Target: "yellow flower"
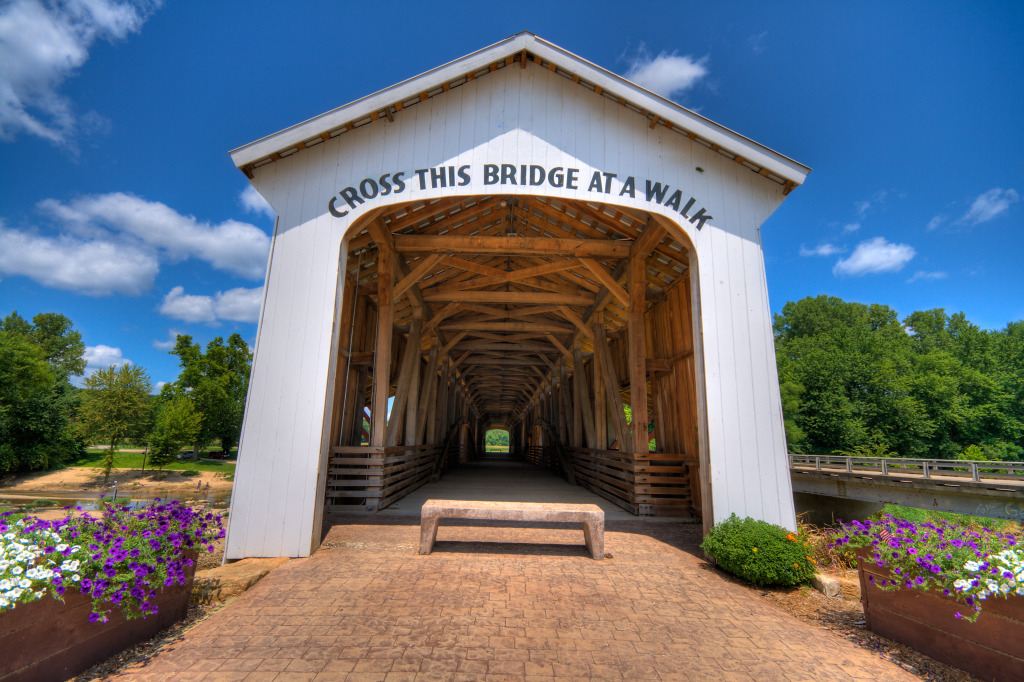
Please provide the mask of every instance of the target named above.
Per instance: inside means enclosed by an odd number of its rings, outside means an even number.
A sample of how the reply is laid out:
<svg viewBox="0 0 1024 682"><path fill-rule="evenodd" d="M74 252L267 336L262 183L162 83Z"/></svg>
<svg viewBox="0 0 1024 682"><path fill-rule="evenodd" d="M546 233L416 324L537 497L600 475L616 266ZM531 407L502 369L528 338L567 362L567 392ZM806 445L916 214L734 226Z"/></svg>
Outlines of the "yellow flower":
<svg viewBox="0 0 1024 682"><path fill-rule="evenodd" d="M758 551L756 547L753 547L751 551L756 553Z"/></svg>

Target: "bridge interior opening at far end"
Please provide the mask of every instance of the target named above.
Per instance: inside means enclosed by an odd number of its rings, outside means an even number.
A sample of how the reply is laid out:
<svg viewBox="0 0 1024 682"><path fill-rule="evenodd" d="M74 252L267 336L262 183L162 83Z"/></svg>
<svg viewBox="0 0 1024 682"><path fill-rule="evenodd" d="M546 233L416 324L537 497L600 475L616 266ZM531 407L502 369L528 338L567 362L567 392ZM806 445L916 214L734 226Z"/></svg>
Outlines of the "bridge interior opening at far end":
<svg viewBox="0 0 1024 682"><path fill-rule="evenodd" d="M493 195L414 202L372 212L353 228L347 246L343 289L339 291L340 318L324 501L326 512L385 509L429 482L452 481L489 475L508 488L508 498L524 488L550 502L580 501L581 487L633 515L701 517L701 499L690 264L691 252L677 228L658 216L618 206L545 197ZM525 464L563 479L562 487L541 485L538 478L509 473ZM486 453L485 434L490 430L508 431L508 453Z"/></svg>

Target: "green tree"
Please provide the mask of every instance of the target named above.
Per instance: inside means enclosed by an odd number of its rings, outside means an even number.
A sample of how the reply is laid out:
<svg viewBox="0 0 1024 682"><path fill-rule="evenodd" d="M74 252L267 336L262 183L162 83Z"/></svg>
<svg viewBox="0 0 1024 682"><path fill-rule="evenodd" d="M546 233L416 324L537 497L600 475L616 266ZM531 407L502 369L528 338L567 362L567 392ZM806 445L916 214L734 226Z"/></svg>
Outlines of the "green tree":
<svg viewBox="0 0 1024 682"><path fill-rule="evenodd" d="M132 434L138 432L140 423L145 423L150 407L149 394L152 389L152 383L145 369L133 364L119 366L113 366L97 371L85 379L85 394L80 412L82 433L86 438L107 440L110 444L103 463L105 484L113 467L117 446Z"/></svg>
<svg viewBox="0 0 1024 682"><path fill-rule="evenodd" d="M202 415L195 410L191 400L184 396L177 396L164 404L157 417L155 427L150 437L151 463L160 468L173 461L177 453L184 445L194 443L201 429Z"/></svg>
<svg viewBox="0 0 1024 682"><path fill-rule="evenodd" d="M966 451L1000 459L1018 459L1024 451L1024 323L1013 323L1000 332L988 332L970 323L962 313L948 316L942 308L915 312L899 322L894 311L885 306L853 303L822 296L788 303L775 319L775 338L785 423L791 449L803 431L805 451L824 453L839 452L871 454L890 453L912 457L953 458Z"/></svg>
<svg viewBox="0 0 1024 682"><path fill-rule="evenodd" d="M36 315L30 324L14 311L0 322L0 329L24 336L42 350L46 361L58 372L66 376L80 376L84 373L86 362L83 357L85 349L80 333L74 330L71 321L63 315L55 313L41 313Z"/></svg>
<svg viewBox="0 0 1024 682"><path fill-rule="evenodd" d="M220 336L207 343L205 354L189 335L179 335L171 353L179 358L181 372L177 381L164 387L163 394L168 397L187 395L202 416L202 426L194 444L197 451L214 440L220 440L222 450L226 453L237 443L240 432L251 367L252 355L242 337L236 333L231 335L225 344Z"/></svg>
<svg viewBox="0 0 1024 682"><path fill-rule="evenodd" d="M48 362L45 351L31 340L31 325L13 313L0 322L3 328L0 332L0 471L18 471L48 469L71 461L84 452L83 445L73 429L73 419L78 403L77 391L70 385L65 374Z"/></svg>
<svg viewBox="0 0 1024 682"><path fill-rule="evenodd" d="M827 453L878 445L911 456L923 453L934 426L928 420L921 407L910 395L907 382L913 358L910 340L893 310L886 306L849 303L833 297L820 296L788 303L775 318L775 334L778 369L783 384L794 383L804 390L788 392L785 419L806 434L805 449L809 452Z"/></svg>

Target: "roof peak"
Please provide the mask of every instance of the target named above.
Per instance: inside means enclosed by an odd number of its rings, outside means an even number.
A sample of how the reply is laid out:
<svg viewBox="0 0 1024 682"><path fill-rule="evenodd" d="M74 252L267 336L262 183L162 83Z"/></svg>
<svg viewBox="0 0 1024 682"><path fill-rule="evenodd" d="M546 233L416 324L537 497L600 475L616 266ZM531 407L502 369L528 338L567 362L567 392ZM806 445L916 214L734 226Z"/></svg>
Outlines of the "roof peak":
<svg viewBox="0 0 1024 682"><path fill-rule="evenodd" d="M532 64L563 76L573 83L610 98L648 118L651 129L660 124L676 131L746 166L752 171L783 184L786 192L805 181L809 168L564 49L525 30L484 48L234 150L230 153L234 163L250 177L255 169L355 129L384 119L392 120L405 109L498 70L516 65L523 69Z"/></svg>

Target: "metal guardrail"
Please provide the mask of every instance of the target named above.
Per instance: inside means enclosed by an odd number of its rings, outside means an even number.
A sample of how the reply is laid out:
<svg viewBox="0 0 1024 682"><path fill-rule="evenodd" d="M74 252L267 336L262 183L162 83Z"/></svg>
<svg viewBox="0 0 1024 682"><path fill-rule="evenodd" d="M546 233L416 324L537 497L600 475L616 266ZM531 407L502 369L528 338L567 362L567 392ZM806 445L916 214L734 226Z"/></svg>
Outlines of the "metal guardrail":
<svg viewBox="0 0 1024 682"><path fill-rule="evenodd" d="M885 458L789 454L791 469L812 469L818 471L836 471L850 473L859 473L895 477L909 475L919 476L923 478L942 477L970 478L973 482L987 479L1002 480L1010 480L1024 482L1024 462L1002 462L971 460L952 460Z"/></svg>

